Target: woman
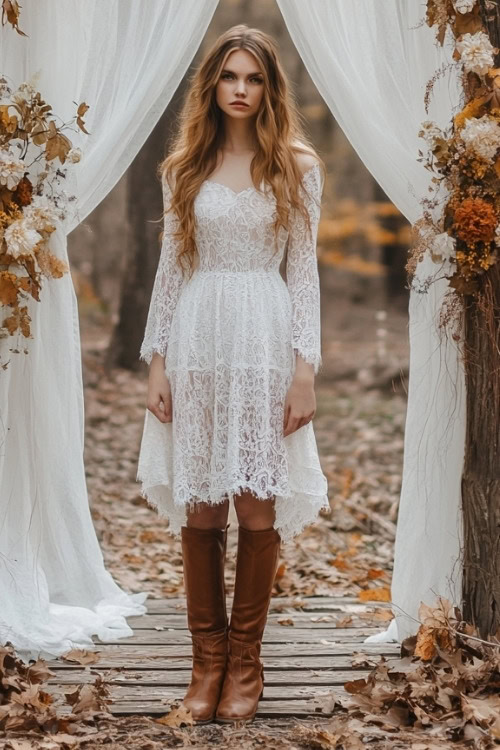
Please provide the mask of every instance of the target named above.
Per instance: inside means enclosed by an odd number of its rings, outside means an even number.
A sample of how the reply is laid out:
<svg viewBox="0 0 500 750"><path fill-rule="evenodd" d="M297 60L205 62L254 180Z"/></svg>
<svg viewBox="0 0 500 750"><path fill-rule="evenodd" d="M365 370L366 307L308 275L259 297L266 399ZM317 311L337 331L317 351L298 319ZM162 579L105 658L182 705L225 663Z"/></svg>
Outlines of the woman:
<svg viewBox="0 0 500 750"><path fill-rule="evenodd" d="M188 623L193 645L193 672L184 701L196 722L253 720L264 687L260 649L282 541L292 538L329 506L311 421L315 412L314 377L321 365L319 289L316 244L324 166L306 140L272 39L260 31L240 24L223 33L206 56L191 82L173 151L160 166L165 204L163 243L140 357L150 363L146 417L138 470L144 496L169 520L169 532L181 536ZM232 497L239 522L234 599L229 627L225 606L224 569L229 502ZM286 249L286 284L278 270Z"/></svg>

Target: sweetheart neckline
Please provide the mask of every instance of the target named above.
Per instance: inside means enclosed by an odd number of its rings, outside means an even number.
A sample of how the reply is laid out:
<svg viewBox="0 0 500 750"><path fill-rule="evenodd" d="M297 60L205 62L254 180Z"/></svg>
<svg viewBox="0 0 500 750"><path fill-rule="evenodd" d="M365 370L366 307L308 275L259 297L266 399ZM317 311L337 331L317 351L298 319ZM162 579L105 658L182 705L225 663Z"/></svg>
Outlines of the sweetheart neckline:
<svg viewBox="0 0 500 750"><path fill-rule="evenodd" d="M237 197L243 194L248 191L261 192L253 186L249 186L240 191L236 191L229 186L214 180L206 179L202 184L209 183L222 187L230 191L233 195ZM319 166L319 162L317 162L307 169L305 171L302 176L303 179L313 170Z"/></svg>

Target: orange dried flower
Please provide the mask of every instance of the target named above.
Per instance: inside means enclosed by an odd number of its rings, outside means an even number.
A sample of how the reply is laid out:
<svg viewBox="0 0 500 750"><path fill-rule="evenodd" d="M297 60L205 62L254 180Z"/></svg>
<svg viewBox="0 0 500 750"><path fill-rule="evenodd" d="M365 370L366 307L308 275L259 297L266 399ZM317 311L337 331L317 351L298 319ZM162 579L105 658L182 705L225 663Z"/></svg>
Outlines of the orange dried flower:
<svg viewBox="0 0 500 750"><path fill-rule="evenodd" d="M454 223L458 237L468 244L476 243L481 241L487 243L493 240L495 230L498 220L493 206L487 201L480 198L466 198L457 208L454 215Z"/></svg>

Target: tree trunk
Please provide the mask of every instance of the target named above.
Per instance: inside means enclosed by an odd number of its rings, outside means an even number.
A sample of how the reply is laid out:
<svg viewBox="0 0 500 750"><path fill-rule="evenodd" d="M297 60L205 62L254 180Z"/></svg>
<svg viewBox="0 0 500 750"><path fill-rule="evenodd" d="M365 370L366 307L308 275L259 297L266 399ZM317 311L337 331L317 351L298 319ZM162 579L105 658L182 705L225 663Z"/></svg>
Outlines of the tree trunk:
<svg viewBox="0 0 500 750"><path fill-rule="evenodd" d="M408 244L402 241L403 235L402 231L407 222L406 218L393 206L394 210L388 211L386 214L376 218L382 229L386 230L392 237L384 242L381 247L381 261L386 270L385 289L387 307L396 307L402 310L407 310L409 294L407 286L407 276L406 265L408 258ZM379 184L374 179L374 199L382 206L391 207L391 202Z"/></svg>
<svg viewBox="0 0 500 750"><path fill-rule="evenodd" d="M464 531L464 576L463 583L464 617L478 627L483 638L496 633L500 625L500 270L497 264L491 268L484 281L481 296L470 300L465 311L465 362L467 393L467 425L464 470L462 480L462 496Z"/></svg>
<svg viewBox="0 0 500 750"><path fill-rule="evenodd" d="M163 223L149 223L162 216L162 194L160 182L156 175L157 166L166 154L173 135L173 123L181 105L186 86L184 77L165 112L130 167L127 174L127 200L130 231L126 249L127 261L122 279L118 322L112 334L106 364L136 371L142 366L139 360L139 352L143 338L152 289L160 252L159 236Z"/></svg>
<svg viewBox="0 0 500 750"><path fill-rule="evenodd" d="M466 620L476 625L482 638L496 634L500 626L500 269L498 263L484 275L478 297L467 300L465 312L465 366L467 397L467 423L464 468L462 479L462 499L464 534L463 587L463 614ZM495 46L500 47L500 7L486 0L480 0L482 17L490 32L490 39Z"/></svg>

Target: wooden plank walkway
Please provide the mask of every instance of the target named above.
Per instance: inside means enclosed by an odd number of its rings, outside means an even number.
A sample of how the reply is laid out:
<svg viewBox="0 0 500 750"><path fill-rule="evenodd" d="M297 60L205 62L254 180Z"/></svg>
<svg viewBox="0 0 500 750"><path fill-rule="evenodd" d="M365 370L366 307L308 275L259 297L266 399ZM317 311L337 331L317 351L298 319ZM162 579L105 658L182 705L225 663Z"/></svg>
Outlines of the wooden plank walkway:
<svg viewBox="0 0 500 750"><path fill-rule="evenodd" d="M329 717L332 713L332 695L345 694L343 684L349 680L364 677L370 672L368 668L352 668L353 653L362 651L376 663L381 654L389 658L399 656L399 643L363 644L365 637L381 630L384 626L365 626L359 616L368 611L368 606L353 598L317 597L300 597L301 610L291 598L277 597L272 600L261 652L266 678L263 697L260 701L257 718L299 717ZM134 636L113 641L95 641L101 657L97 663L85 667L59 659L48 661L48 665L56 674L48 686L51 693L71 692L78 684L93 682L100 673L110 688L112 703L109 709L116 715L134 714L159 715L168 713L172 701L181 701L190 679L191 659L191 638L187 626L184 598L147 601L148 611L144 616L127 618L134 631ZM335 627L336 621L341 621L351 614L354 622L347 627ZM289 619L293 621L293 625L279 624ZM229 613L232 601L229 596L227 604Z"/></svg>

